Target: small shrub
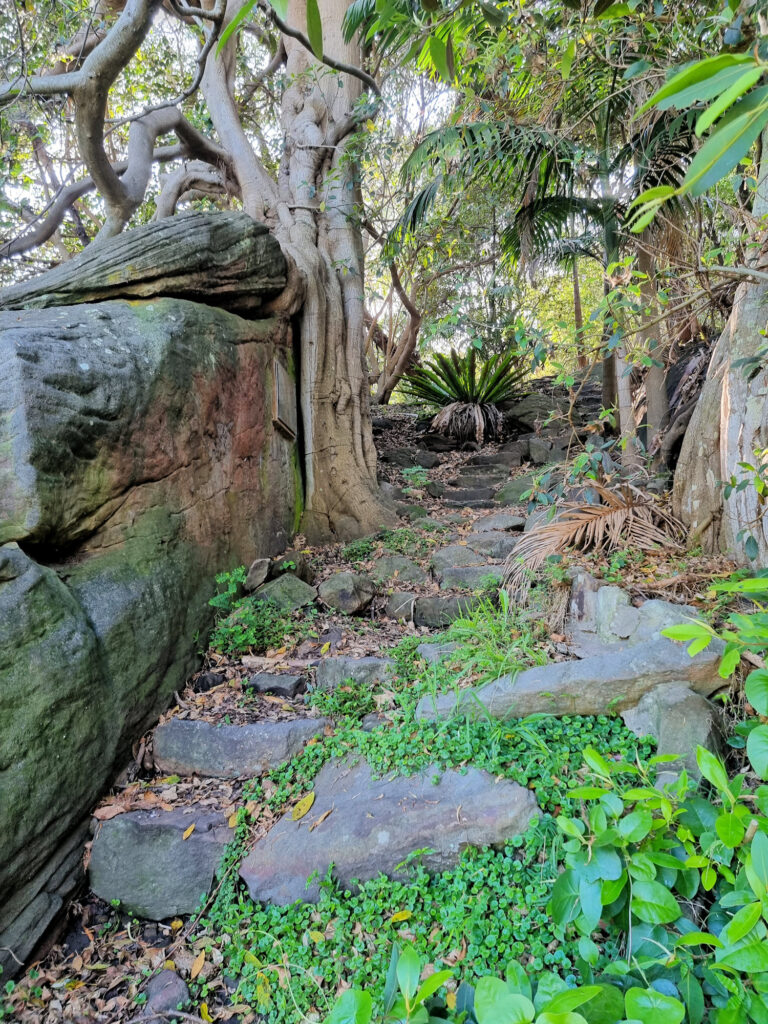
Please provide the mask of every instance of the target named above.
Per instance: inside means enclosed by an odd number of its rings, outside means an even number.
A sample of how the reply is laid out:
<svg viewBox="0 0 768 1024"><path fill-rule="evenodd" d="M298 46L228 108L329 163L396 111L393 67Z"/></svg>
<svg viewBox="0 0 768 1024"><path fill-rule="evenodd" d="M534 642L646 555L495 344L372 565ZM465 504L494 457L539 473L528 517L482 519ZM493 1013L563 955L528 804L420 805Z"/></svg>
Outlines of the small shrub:
<svg viewBox="0 0 768 1024"><path fill-rule="evenodd" d="M289 626L289 621L269 602L250 597L237 597L247 575L245 567L241 566L229 572L220 573L215 579L220 591L207 602L218 611L217 620L209 639L211 649L222 654L235 655L250 652L259 653L280 644Z"/></svg>

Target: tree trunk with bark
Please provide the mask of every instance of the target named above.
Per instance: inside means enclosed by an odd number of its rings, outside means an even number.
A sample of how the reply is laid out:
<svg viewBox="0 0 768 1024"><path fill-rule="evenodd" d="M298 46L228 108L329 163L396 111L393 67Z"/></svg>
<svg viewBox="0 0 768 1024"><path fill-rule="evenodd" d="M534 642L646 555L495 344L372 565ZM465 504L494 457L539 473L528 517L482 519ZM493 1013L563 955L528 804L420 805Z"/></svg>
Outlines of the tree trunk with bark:
<svg viewBox="0 0 768 1024"><path fill-rule="evenodd" d="M746 368L735 364L741 359L755 356L765 344L764 332L768 323L768 285L762 282L740 284L730 317L715 347L704 386L684 439L674 479L673 501L675 512L691 530L691 534L707 552L722 551L742 562L748 562L747 545L750 535L757 544L757 564L765 565L768 558L768 530L761 498L752 484L725 499L723 484L734 476L738 482L748 476L739 464L743 462L755 465L763 461L761 453L768 447L768 371L764 357L756 374L750 380ZM768 212L768 161L763 160L753 211L757 222ZM763 252L758 261L758 268L768 266L768 253ZM768 152L768 139L763 138L763 153Z"/></svg>

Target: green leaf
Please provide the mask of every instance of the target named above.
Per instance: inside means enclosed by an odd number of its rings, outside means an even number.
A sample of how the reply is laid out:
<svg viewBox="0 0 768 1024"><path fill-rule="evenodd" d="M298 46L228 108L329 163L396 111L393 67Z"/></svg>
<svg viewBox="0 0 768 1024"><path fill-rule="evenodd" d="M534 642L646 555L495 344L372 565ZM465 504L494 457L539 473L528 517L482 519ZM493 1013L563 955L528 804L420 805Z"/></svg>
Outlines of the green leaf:
<svg viewBox="0 0 768 1024"><path fill-rule="evenodd" d="M592 1000L602 992L602 986L594 985L590 986L582 986L559 993L543 1007L548 1013L562 1013L574 1010Z"/></svg>
<svg viewBox="0 0 768 1024"><path fill-rule="evenodd" d="M764 669L758 669L751 672L747 677L745 684L745 694L748 701L759 715L768 716L768 670Z"/></svg>
<svg viewBox="0 0 768 1024"><path fill-rule="evenodd" d="M330 1014L326 1019L325 1024L369 1024L372 1018L372 998L369 992L353 989L348 989L339 997Z"/></svg>
<svg viewBox="0 0 768 1024"><path fill-rule="evenodd" d="M715 947L722 948L723 944L718 937L708 933L698 931L694 931L683 934L676 941L674 946L686 946L709 945Z"/></svg>
<svg viewBox="0 0 768 1024"><path fill-rule="evenodd" d="M696 622L682 623L667 627L662 630L662 635L668 638L679 641L688 641L706 637L711 640L711 633L704 624Z"/></svg>
<svg viewBox="0 0 768 1024"><path fill-rule="evenodd" d="M479 980L475 988L474 1011L478 1024L529 1024L536 1017L533 1003L523 995L511 993L505 982L491 976L485 976Z"/></svg>
<svg viewBox="0 0 768 1024"><path fill-rule="evenodd" d="M442 80L449 83L453 80L450 70L447 57L447 47L445 42L432 34L428 40L428 50L430 57L435 69Z"/></svg>
<svg viewBox="0 0 768 1024"><path fill-rule="evenodd" d="M686 67L670 78L668 82L657 91L638 111L638 115L672 97L680 95L684 90L712 80L722 70L736 66L740 66L746 63L755 62L752 54L723 54L707 58ZM707 97L699 96L699 99Z"/></svg>
<svg viewBox="0 0 768 1024"><path fill-rule="evenodd" d="M655 881L639 881L634 883L632 890L631 908L636 917L641 921L652 924L659 924L670 923L677 920L681 915L680 907L671 892L660 883Z"/></svg>
<svg viewBox="0 0 768 1024"><path fill-rule="evenodd" d="M748 152L760 134L768 118L768 87L762 87L754 91L734 106L698 152L689 166L681 187L681 194L689 193L694 196L700 196L727 175Z"/></svg>
<svg viewBox="0 0 768 1024"><path fill-rule="evenodd" d="M760 725L752 730L749 734L746 745L747 755L754 770L764 780L768 779L768 725Z"/></svg>
<svg viewBox="0 0 768 1024"><path fill-rule="evenodd" d="M730 791L728 775L722 763L717 757L704 747L698 745L696 757L698 766L701 773L714 787L722 792L729 793Z"/></svg>
<svg viewBox="0 0 768 1024"><path fill-rule="evenodd" d="M755 974L762 973L768 971L768 942L764 940L765 931L763 927L762 936L758 935L758 930L753 929L748 935L737 943L731 944L723 950L716 950L716 961L718 965L731 967L735 970Z"/></svg>
<svg viewBox="0 0 768 1024"><path fill-rule="evenodd" d="M764 890L768 890L768 837L764 832L758 831L754 836L750 848L750 866L756 877L762 884Z"/></svg>
<svg viewBox="0 0 768 1024"><path fill-rule="evenodd" d="M761 918L762 907L760 903L754 903L741 908L733 917L721 934L724 939L730 944L735 944L750 932Z"/></svg>
<svg viewBox="0 0 768 1024"><path fill-rule="evenodd" d="M652 989L630 988L625 995L625 1007L627 1017L635 1019L645 1024L680 1024L685 1014L685 1006L678 1000Z"/></svg>
<svg viewBox="0 0 768 1024"><path fill-rule="evenodd" d="M574 1012L558 1013L543 1012L537 1016L536 1020L537 1024L588 1024L585 1018L580 1014Z"/></svg>
<svg viewBox="0 0 768 1024"><path fill-rule="evenodd" d="M415 1003L422 1003L431 996L447 981L453 977L453 970L443 970L428 977L422 984L416 994Z"/></svg>
<svg viewBox="0 0 768 1024"><path fill-rule="evenodd" d="M705 1004L703 992L701 985L691 970L685 966L681 971L681 978L679 986L680 992L686 1007L688 1018L688 1024L700 1024L703 1019L705 1010Z"/></svg>
<svg viewBox="0 0 768 1024"><path fill-rule="evenodd" d="M644 809L636 809L618 822L618 830L622 837L631 842L639 842L650 832L653 821L653 817L651 813Z"/></svg>
<svg viewBox="0 0 768 1024"><path fill-rule="evenodd" d="M318 60L322 60L323 54L323 41L322 20L319 9L318 0L306 0L306 12L307 34L313 53Z"/></svg>
<svg viewBox="0 0 768 1024"><path fill-rule="evenodd" d="M745 835L745 828L740 818L734 812L720 814L715 823L715 829L719 837L727 848L734 849L740 845Z"/></svg>
<svg viewBox="0 0 768 1024"><path fill-rule="evenodd" d="M548 910L557 925L562 927L574 920L579 915L579 887L576 873L572 869L568 869L560 874L552 889Z"/></svg>
<svg viewBox="0 0 768 1024"><path fill-rule="evenodd" d="M755 84L759 81L763 74L763 68L757 67L748 70L740 74L736 81L720 95L718 99L707 108L698 118L695 128L695 133L699 137L730 107Z"/></svg>
<svg viewBox="0 0 768 1024"><path fill-rule="evenodd" d="M403 995L407 1001L411 1001L418 988L421 969L419 957L412 945L406 944L401 953L396 969L398 984Z"/></svg>
<svg viewBox="0 0 768 1024"><path fill-rule="evenodd" d="M222 33L217 45L217 54L221 53L232 34L238 31L240 26L246 21L255 7L257 6L258 0L248 0L238 11L232 20Z"/></svg>
<svg viewBox="0 0 768 1024"><path fill-rule="evenodd" d="M721 678L726 679L732 675L740 661L741 654L739 648L731 644L727 644L719 665L718 672Z"/></svg>
<svg viewBox="0 0 768 1024"><path fill-rule="evenodd" d="M569 79L576 50L576 41L573 39L569 42L560 64L560 71L563 82Z"/></svg>

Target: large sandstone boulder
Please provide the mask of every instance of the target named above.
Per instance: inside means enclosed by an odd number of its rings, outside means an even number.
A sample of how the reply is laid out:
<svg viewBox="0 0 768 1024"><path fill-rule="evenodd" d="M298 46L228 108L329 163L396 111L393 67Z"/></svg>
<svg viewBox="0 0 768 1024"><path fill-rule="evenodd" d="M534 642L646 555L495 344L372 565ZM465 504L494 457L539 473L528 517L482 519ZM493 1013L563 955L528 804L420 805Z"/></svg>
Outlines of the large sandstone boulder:
<svg viewBox="0 0 768 1024"><path fill-rule="evenodd" d="M5 289L0 295L0 309L40 308L118 298L147 298L162 296L192 299L238 311L253 313L269 298L280 293L286 284L286 262L278 243L266 227L240 212L197 213L191 212L161 220L121 234L97 246L89 246L74 258L31 280Z"/></svg>
<svg viewBox="0 0 768 1024"><path fill-rule="evenodd" d="M294 441L273 426L274 364L291 367L290 333L280 320L247 321L217 308L178 299L161 298L0 313L0 642L0 964L7 977L26 956L81 875L82 847L88 814L135 738L151 725L196 665L195 635L208 629L214 573L287 548L300 500Z"/></svg>

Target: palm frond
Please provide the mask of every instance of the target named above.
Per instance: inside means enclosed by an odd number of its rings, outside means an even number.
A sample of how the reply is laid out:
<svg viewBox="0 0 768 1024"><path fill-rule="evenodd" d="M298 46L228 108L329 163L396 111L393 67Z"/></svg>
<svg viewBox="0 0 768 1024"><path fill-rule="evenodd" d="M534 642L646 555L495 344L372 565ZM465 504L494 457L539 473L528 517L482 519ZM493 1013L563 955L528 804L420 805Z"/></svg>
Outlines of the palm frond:
<svg viewBox="0 0 768 1024"><path fill-rule="evenodd" d="M603 504L568 503L561 505L553 520L537 526L523 536L506 562L504 581L511 598L524 601L534 575L551 556L571 549L605 551L610 552L627 546L649 551L655 548L678 549L685 535L683 524L658 504L652 497L629 485L625 485L617 492L597 483L593 485Z"/></svg>
<svg viewBox="0 0 768 1024"><path fill-rule="evenodd" d="M520 206L511 222L501 233L500 242L505 263L512 266L537 258L555 263L565 231L572 228L574 220L583 225L586 232L595 229L588 237L596 239L609 205L615 202L609 199L595 199L563 195L544 195Z"/></svg>

